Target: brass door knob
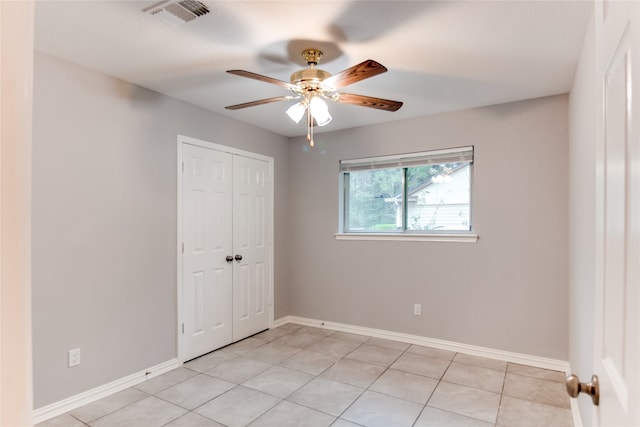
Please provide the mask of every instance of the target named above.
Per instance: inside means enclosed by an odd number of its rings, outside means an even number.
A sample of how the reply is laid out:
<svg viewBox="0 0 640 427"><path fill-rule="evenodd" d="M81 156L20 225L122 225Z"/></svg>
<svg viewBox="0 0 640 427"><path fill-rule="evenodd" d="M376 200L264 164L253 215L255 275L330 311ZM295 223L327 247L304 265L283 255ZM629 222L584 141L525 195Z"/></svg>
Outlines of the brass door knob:
<svg viewBox="0 0 640 427"><path fill-rule="evenodd" d="M590 383L581 383L579 379L576 375L571 375L566 378L566 390L570 397L575 398L580 394L578 393L584 393L590 395L593 403L597 407L599 403L599 386L598 377L595 375L592 376Z"/></svg>

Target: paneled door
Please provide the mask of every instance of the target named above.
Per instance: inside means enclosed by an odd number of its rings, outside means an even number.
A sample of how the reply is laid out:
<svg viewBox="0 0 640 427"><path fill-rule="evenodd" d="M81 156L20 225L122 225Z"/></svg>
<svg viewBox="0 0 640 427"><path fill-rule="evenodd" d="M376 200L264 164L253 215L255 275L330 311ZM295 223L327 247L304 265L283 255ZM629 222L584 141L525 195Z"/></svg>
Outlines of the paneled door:
<svg viewBox="0 0 640 427"><path fill-rule="evenodd" d="M267 242L271 241L270 230L268 224L269 164L263 161L235 155L233 165L234 203L233 216L234 214L233 237L235 257L233 299L233 329L234 341L269 328L269 285L270 269Z"/></svg>
<svg viewBox="0 0 640 427"><path fill-rule="evenodd" d="M269 328L273 317L273 213L273 201L272 159L183 137L179 139L181 160L179 179L181 199L179 212L180 224L178 233L183 245L179 250L179 288L180 310L179 335L181 360L186 361Z"/></svg>
<svg viewBox="0 0 640 427"><path fill-rule="evenodd" d="M598 129L596 218L598 222L597 234L595 332L595 368L600 384L600 402L595 411L596 417L595 425L606 427L640 426L640 161L640 3L636 1L602 1L596 3L596 28L598 77L602 84Z"/></svg>
<svg viewBox="0 0 640 427"><path fill-rule="evenodd" d="M233 331L232 316L232 289L233 265L225 259L232 254L232 169L233 159L231 154L187 144L183 144L182 151L183 166L182 179L182 238L183 242L182 267L182 354L184 360L189 360L232 342Z"/></svg>

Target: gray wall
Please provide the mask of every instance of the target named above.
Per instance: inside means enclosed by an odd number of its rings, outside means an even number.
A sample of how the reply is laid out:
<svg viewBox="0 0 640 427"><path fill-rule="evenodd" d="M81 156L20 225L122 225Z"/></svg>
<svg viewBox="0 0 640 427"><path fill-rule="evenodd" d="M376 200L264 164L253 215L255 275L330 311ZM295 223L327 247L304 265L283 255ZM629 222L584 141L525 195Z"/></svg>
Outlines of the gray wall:
<svg viewBox="0 0 640 427"><path fill-rule="evenodd" d="M288 226L288 140L284 138L40 53L35 54L33 162L33 320L35 408L52 403L176 357L176 136L182 134L275 157L275 318L288 314L286 280L286 230ZM82 349L82 364L71 369L67 368L67 350L77 347Z"/></svg>
<svg viewBox="0 0 640 427"><path fill-rule="evenodd" d="M573 372L581 378L590 378L594 370L594 323L593 314L595 310L595 242L596 238L595 203L596 171L596 116L598 112L596 101L596 91L599 85L596 73L596 49L593 13L583 43L581 55L569 101L570 154L569 158L571 195L570 200L570 274L569 341L569 361ZM578 402L584 427L593 425L593 407L590 399L579 398Z"/></svg>
<svg viewBox="0 0 640 427"><path fill-rule="evenodd" d="M291 151L291 190L290 259L291 273L289 309L292 315L383 329L522 353L566 360L568 355L568 161L567 96L563 95L330 133L316 135L317 150L306 150L304 138L294 139ZM338 226L338 160L343 159L408 152L466 145L475 145L475 160L473 180L473 225L481 240L475 243L402 242L378 241L337 241L334 236ZM422 316L413 316L413 303L422 303Z"/></svg>

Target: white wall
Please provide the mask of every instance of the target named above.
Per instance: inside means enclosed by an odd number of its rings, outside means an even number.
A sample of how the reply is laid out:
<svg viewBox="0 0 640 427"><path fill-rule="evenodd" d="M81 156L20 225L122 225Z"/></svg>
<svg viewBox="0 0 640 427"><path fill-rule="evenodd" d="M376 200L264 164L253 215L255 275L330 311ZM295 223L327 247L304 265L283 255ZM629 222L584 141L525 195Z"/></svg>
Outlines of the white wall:
<svg viewBox="0 0 640 427"><path fill-rule="evenodd" d="M317 150L306 150L304 137L293 140L291 161L291 191L290 260L291 274L289 309L293 315L401 332L527 354L566 360L568 355L568 153L567 96L563 95L433 116L394 123L316 135ZM475 243L336 241L334 235L338 226L338 160L343 159L409 152L467 145L476 146L472 196L472 225L481 238ZM413 316L413 303L422 303L422 316Z"/></svg>
<svg viewBox="0 0 640 427"><path fill-rule="evenodd" d="M182 134L275 157L275 318L288 314L286 280L287 258L285 238L288 225L287 192L289 144L287 139L41 53L35 54L33 168L33 320L35 404L37 408L126 376L176 357L176 169L177 135ZM82 363L79 367L67 368L67 350L81 347Z"/></svg>
<svg viewBox="0 0 640 427"><path fill-rule="evenodd" d="M0 84L1 103L0 127L0 338L0 426L26 426L31 424L32 400L31 290L31 192L32 102L33 76L33 45L34 3L30 1L16 2L0 2Z"/></svg>
<svg viewBox="0 0 640 427"><path fill-rule="evenodd" d="M570 184L570 278L569 335L569 360L573 372L581 378L589 378L595 370L593 362L594 343L595 275L595 232L596 142L596 94L597 82L595 57L596 53L594 19L592 14L585 36L574 82L569 99L569 118L570 152L569 158ZM580 398L578 402L583 423L587 427L593 425L591 415L593 407L590 399Z"/></svg>

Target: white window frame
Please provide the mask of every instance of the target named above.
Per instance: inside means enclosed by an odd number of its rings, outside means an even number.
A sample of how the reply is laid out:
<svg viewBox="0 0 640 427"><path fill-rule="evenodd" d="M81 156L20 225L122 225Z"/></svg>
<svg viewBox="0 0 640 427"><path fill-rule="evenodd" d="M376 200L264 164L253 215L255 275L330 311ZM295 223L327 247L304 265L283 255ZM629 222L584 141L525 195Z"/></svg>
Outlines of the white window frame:
<svg viewBox="0 0 640 427"><path fill-rule="evenodd" d="M473 172L474 146L461 147L426 151L422 152L363 158L357 159L341 160L339 166L339 208L338 231L335 235L336 240L376 240L454 242L474 242L478 241L478 236L474 231L472 222L470 231L443 231L431 230L427 231L379 232L345 232L345 175L351 171L389 167L397 167L402 168L426 164L430 162L435 163L452 163L458 161L469 161L472 166L472 172L470 178L471 183L470 206L471 211L473 195ZM470 222L472 217L470 211Z"/></svg>

